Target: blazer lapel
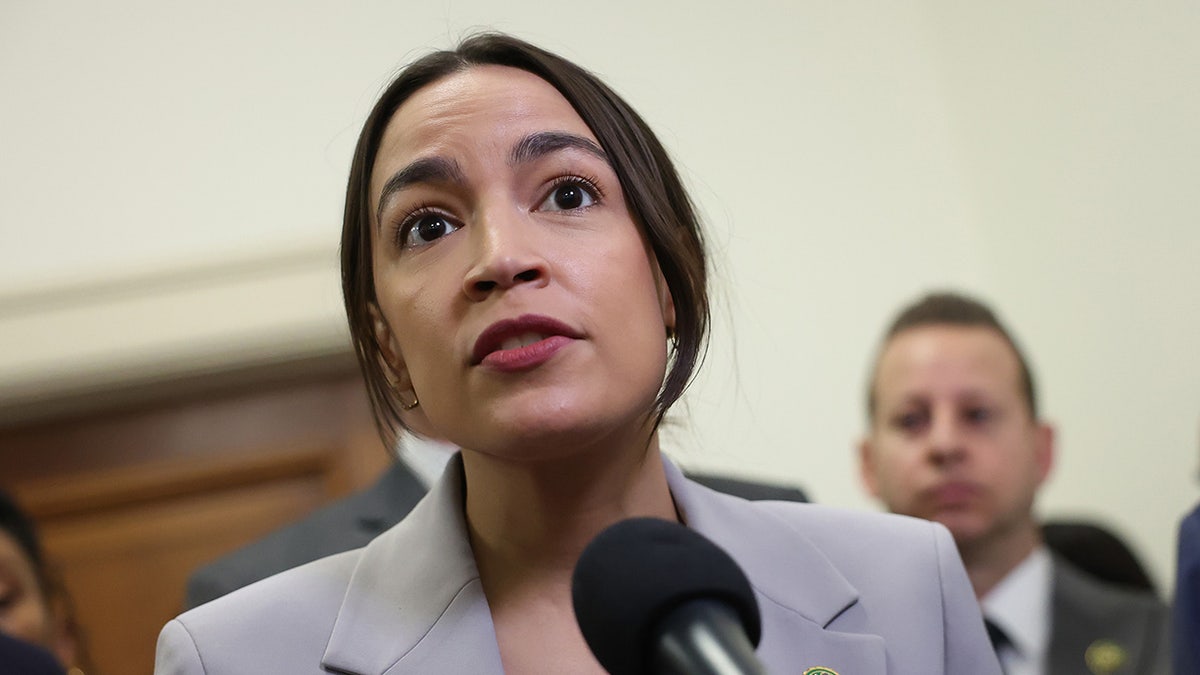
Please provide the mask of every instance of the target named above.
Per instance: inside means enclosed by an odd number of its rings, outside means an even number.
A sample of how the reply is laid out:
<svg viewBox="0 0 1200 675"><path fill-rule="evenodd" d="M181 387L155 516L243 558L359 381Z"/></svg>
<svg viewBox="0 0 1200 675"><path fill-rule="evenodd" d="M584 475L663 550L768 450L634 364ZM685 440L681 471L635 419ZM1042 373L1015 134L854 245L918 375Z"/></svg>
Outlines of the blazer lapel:
<svg viewBox="0 0 1200 675"><path fill-rule="evenodd" d="M782 672L804 672L806 668L823 667L844 673L882 673L887 669L883 638L876 635L840 631L837 626L859 624L858 592L823 553L789 523L773 512L738 498L722 494L688 481L670 461L663 460L674 500L687 525L721 546L739 563L754 587L763 617L764 633L758 651L764 662Z"/></svg>
<svg viewBox="0 0 1200 675"><path fill-rule="evenodd" d="M405 519L367 545L350 580L321 664L333 672L369 675L440 672L503 672L488 606L480 585L462 511L463 490L461 457L454 457L440 481Z"/></svg>
<svg viewBox="0 0 1200 675"><path fill-rule="evenodd" d="M470 547L462 508L463 480L461 457L453 458L441 480L404 520L371 542L362 553L344 597L322 661L328 671L360 675L403 675L434 672L503 672L493 624ZM743 500L718 493L688 481L671 462L663 459L675 503L687 524L729 552L751 579L763 615L764 635L757 652L772 671L800 673L811 667L826 667L842 673L881 673L885 671L884 642L878 635L838 631L840 625L854 626L861 617L857 591L816 547L779 515Z"/></svg>

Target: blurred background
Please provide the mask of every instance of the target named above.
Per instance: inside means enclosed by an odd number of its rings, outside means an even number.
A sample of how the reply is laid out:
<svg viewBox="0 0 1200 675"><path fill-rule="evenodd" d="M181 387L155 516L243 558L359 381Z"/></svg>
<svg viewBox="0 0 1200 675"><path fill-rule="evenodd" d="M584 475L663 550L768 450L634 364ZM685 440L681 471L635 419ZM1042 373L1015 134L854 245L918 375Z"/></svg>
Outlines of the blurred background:
<svg viewBox="0 0 1200 675"><path fill-rule="evenodd" d="M483 27L513 32L596 71L641 112L671 150L707 220L715 275L716 323L706 366L672 419L663 444L685 467L802 485L815 501L853 508L876 509L859 485L854 444L865 429L864 384L881 332L899 306L931 288L956 288L990 302L1015 333L1036 369L1046 416L1059 427L1059 462L1039 508L1048 517L1085 517L1108 524L1141 553L1160 588L1171 589L1176 524L1200 493L1200 86L1200 5L1189 0L972 3L925 2L625 2L549 5L531 0L427 2L105 2L7 0L0 5L0 478L32 510L71 587L100 672L149 673L156 630L182 606L184 576L195 566L372 479L387 460L365 411L342 319L336 257L344 185L357 128L391 74L410 59Z"/></svg>

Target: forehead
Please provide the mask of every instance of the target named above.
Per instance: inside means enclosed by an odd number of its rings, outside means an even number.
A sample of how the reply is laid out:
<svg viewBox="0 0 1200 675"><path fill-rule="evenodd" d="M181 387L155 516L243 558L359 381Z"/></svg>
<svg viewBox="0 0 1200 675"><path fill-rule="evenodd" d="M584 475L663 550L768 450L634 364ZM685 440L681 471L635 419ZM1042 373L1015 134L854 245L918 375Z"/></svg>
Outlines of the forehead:
<svg viewBox="0 0 1200 675"><path fill-rule="evenodd" d="M1019 395L1020 368L1016 355L1001 335L991 328L935 325L908 329L894 336L885 347L878 365L876 388L881 398L902 397L915 394L936 395L941 394L952 395L976 392Z"/></svg>
<svg viewBox="0 0 1200 675"><path fill-rule="evenodd" d="M513 142L534 131L566 131L596 141L595 136L563 96L552 85L530 72L505 66L484 65L471 67L438 80L416 92L400 106L389 121L382 136L372 178L372 187L377 188L386 178L389 168L393 169L419 158L440 155L455 157L464 153L509 153Z"/></svg>

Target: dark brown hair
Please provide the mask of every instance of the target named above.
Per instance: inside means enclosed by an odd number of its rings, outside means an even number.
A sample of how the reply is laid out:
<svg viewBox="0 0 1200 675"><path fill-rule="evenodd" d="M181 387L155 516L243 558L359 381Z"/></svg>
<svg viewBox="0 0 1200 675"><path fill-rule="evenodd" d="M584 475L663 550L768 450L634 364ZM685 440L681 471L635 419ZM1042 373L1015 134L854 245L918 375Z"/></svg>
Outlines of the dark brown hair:
<svg viewBox="0 0 1200 675"><path fill-rule="evenodd" d="M50 580L47 566L34 523L29 517L7 493L0 491L0 530L6 533L16 542L34 570L39 589L45 595L49 595Z"/></svg>
<svg viewBox="0 0 1200 675"><path fill-rule="evenodd" d="M985 328L995 331L1011 348L1018 361L1021 391L1031 418L1035 421L1039 416L1033 375L1026 359L1009 332L989 307L981 302L967 296L951 292L935 292L927 295L902 310L889 326L877 355L868 386L867 405L868 418L873 420L876 409L876 383L879 360L887 346L898 334L916 328L941 325Z"/></svg>
<svg viewBox="0 0 1200 675"><path fill-rule="evenodd" d="M622 99L594 75L563 58L506 34L487 33L471 36L452 50L432 52L405 67L386 89L366 120L354 153L347 190L341 246L342 286L352 339L381 434L390 447L402 423L399 411L401 405L383 373L380 349L369 309L376 301L372 270L371 241L370 178L380 141L387 124L399 107L415 92L450 75L481 65L507 66L530 72L554 86L597 137L621 184L629 212L646 236L676 306L676 323L668 372L654 408L657 423L684 391L703 356L709 319L704 240L694 207L665 149L640 116Z"/></svg>

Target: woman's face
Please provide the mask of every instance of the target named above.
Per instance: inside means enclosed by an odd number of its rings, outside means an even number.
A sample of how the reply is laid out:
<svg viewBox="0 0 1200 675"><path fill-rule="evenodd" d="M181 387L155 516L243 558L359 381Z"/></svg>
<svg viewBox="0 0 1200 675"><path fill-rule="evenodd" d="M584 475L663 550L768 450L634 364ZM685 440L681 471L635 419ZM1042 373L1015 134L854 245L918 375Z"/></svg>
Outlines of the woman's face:
<svg viewBox="0 0 1200 675"><path fill-rule="evenodd" d="M415 393L421 403L405 420L417 431L444 437L464 448L511 458L536 458L612 440L634 428L642 437L666 368L665 328L675 322L672 301L642 234L627 209L619 181L592 132L555 88L529 72L501 66L480 66L442 79L412 95L392 117L383 135L371 179L372 207L378 215L372 231L373 271L378 301L377 337L398 379L403 403Z"/></svg>
<svg viewBox="0 0 1200 675"><path fill-rule="evenodd" d="M48 648L52 647L52 621L47 601L38 582L33 565L15 539L6 532L0 530L0 630L9 635Z"/></svg>

